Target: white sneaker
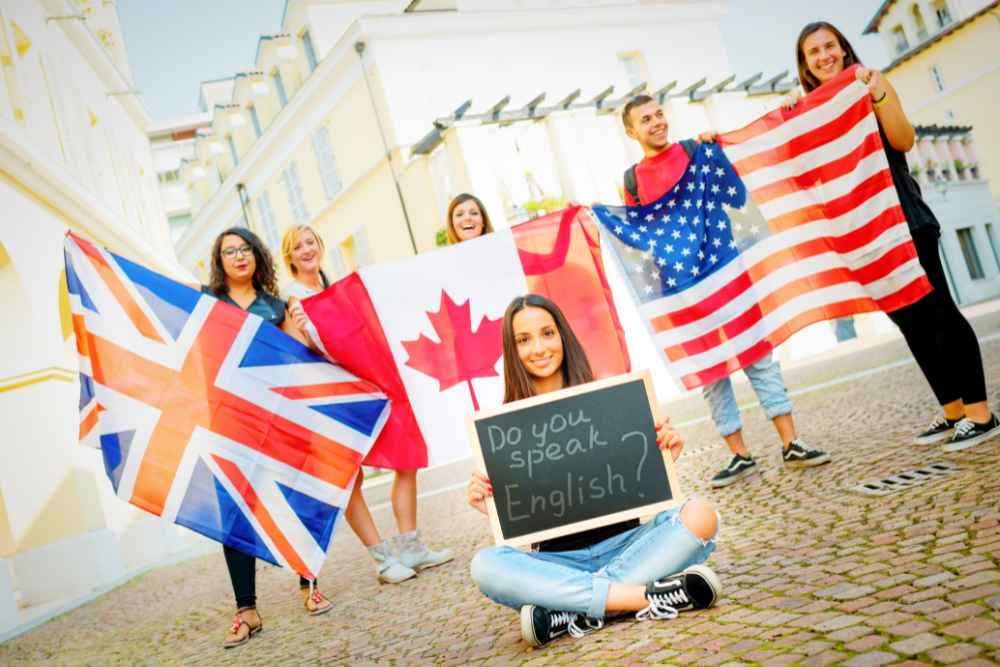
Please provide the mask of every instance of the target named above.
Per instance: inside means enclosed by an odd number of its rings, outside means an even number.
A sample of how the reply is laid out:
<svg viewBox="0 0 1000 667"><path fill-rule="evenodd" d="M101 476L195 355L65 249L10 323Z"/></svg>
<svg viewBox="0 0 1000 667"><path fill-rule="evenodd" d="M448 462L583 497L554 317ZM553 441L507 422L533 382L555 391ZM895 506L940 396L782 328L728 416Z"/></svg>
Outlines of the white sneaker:
<svg viewBox="0 0 1000 667"><path fill-rule="evenodd" d="M416 576L414 569L404 565L392 550L387 542L384 541L367 549L375 561L378 579L382 583L397 584Z"/></svg>
<svg viewBox="0 0 1000 667"><path fill-rule="evenodd" d="M404 565L417 571L437 566L450 561L454 558L452 550L447 548L435 551L430 550L421 540L417 529L408 533L401 534L396 537L396 547L399 557L399 561Z"/></svg>

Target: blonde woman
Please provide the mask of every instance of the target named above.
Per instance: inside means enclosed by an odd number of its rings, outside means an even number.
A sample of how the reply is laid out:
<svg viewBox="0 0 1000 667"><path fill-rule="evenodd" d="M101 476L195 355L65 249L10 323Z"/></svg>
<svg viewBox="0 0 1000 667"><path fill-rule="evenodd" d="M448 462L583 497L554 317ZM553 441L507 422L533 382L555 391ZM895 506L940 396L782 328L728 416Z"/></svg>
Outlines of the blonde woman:
<svg viewBox="0 0 1000 667"><path fill-rule="evenodd" d="M386 583L399 583L415 576L417 570L437 566L452 560L453 556L451 549L431 550L421 541L416 525L417 497L416 470L396 470L391 494L393 508L399 534L392 545L382 539L361 491L364 471L360 470L345 515L348 523L374 559L379 580ZM330 284L321 267L325 246L319 234L307 224L290 227L283 236L281 247L282 259L293 280L285 285L282 293L289 302L289 312L294 323L302 330L305 325L305 313L299 300L320 292Z"/></svg>

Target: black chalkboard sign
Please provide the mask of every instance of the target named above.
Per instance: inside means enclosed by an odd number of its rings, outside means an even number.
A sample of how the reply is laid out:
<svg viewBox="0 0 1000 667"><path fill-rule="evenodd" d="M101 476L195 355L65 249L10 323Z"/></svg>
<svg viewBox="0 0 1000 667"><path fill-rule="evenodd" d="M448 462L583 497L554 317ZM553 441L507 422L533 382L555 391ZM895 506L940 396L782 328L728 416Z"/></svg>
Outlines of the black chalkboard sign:
<svg viewBox="0 0 1000 667"><path fill-rule="evenodd" d="M491 481L494 495L490 504L490 517L497 543L523 545L633 518L648 515L679 504L680 495L671 457L656 448L654 416L658 411L647 371L610 378L512 403L496 409L478 412L468 418L475 457Z"/></svg>

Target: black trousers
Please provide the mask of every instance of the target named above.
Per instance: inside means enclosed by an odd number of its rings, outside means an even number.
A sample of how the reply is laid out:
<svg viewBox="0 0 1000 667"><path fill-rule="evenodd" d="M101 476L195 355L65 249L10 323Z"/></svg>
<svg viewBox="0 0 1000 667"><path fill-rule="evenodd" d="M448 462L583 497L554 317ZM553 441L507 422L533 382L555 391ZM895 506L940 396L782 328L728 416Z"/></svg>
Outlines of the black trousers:
<svg viewBox="0 0 1000 667"><path fill-rule="evenodd" d="M974 331L951 297L938 249L940 230L936 228L920 228L911 232L919 260L934 289L919 301L888 315L901 331L917 363L931 387L939 404L944 405L960 399L965 403L975 403L987 400L985 376L979 344Z"/></svg>
<svg viewBox="0 0 1000 667"><path fill-rule="evenodd" d="M254 607L256 603L255 575L256 571L256 558L224 544L224 553L234 592L237 608ZM309 587L309 581L300 576L300 587Z"/></svg>

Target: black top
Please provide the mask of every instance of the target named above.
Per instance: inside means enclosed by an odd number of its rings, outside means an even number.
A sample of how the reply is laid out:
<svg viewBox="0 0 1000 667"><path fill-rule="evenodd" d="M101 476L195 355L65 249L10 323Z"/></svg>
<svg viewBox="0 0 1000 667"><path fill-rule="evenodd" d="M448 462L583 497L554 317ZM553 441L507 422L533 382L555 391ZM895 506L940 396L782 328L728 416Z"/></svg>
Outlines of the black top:
<svg viewBox="0 0 1000 667"><path fill-rule="evenodd" d="M885 133L879 123L879 130L888 161L889 167L903 212L911 232L921 228L930 228L939 229L940 225L930 208L923 199L919 183L910 173L904 153L895 149L891 146Z"/></svg>
<svg viewBox="0 0 1000 667"><path fill-rule="evenodd" d="M245 310L261 317L275 326L280 326L285 317L286 304L284 300L258 289L254 300ZM201 288L202 293L209 294L223 301L239 308L244 309L227 294L218 294L205 284Z"/></svg>
<svg viewBox="0 0 1000 667"><path fill-rule="evenodd" d="M586 548L619 534L639 526L639 519L633 519L622 522L605 526L574 534L562 536L542 542L537 545L537 551L552 552L568 551Z"/></svg>

